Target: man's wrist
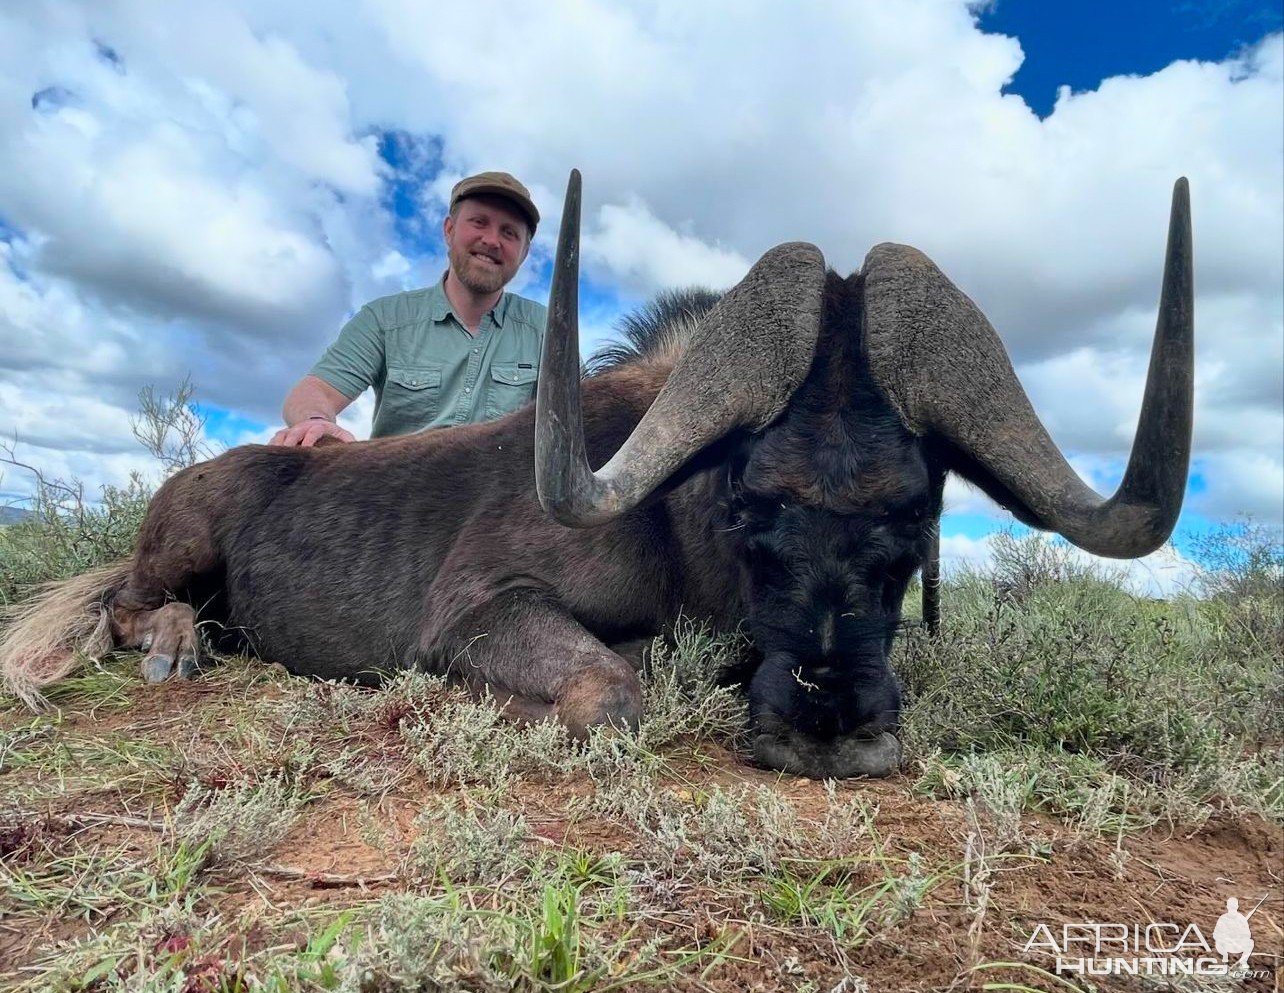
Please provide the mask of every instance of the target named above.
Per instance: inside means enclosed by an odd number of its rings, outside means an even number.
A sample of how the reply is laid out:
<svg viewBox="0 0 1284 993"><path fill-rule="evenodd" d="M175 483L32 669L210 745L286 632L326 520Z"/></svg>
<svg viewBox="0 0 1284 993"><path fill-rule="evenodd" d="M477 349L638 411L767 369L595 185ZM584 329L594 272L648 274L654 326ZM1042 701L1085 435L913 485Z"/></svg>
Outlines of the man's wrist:
<svg viewBox="0 0 1284 993"><path fill-rule="evenodd" d="M332 423L337 423L333 417L323 414L311 414L304 419L307 420L323 420Z"/></svg>

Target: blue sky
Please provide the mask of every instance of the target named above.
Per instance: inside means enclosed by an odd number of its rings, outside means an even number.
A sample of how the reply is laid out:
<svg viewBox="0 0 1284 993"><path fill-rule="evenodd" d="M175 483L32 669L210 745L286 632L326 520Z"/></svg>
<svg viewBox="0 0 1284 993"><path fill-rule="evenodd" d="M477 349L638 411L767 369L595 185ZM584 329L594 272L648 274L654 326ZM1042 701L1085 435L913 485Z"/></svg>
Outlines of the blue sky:
<svg viewBox="0 0 1284 993"><path fill-rule="evenodd" d="M1282 29L1284 5L1260 0L1216 0L1210 3L1193 0L1081 0L1068 4L1000 0L978 18L982 29L1015 36L1021 41L1025 60L1003 92L1019 95L1041 119L1050 115L1062 86L1078 92L1095 90L1105 78L1122 75L1149 75L1180 59L1219 61L1257 42L1263 35ZM1172 541L1182 552L1192 553L1192 539L1205 534L1219 523L1187 510ZM980 538L993 529L993 520L979 515L953 514L944 524L944 532ZM1193 467L1187 492L1193 496L1207 489L1198 463Z"/></svg>
<svg viewBox="0 0 1284 993"><path fill-rule="evenodd" d="M1044 3L1033 0L1000 0L979 17L981 28L1019 37L1026 58L1005 91L1020 95L1041 118L1051 113L1059 88L1066 85L1073 91L1093 90L1106 78L1121 75L1149 75L1180 59L1218 61L1259 41L1265 34L1280 30L1284 15L1281 3L1264 0L1081 0L1071 3Z"/></svg>
<svg viewBox="0 0 1284 993"><path fill-rule="evenodd" d="M434 279L445 266L438 233L450 185L467 172L506 167L530 185L546 218L515 289L543 299L566 170L585 173L582 327L586 350L607 336L615 317L666 286L732 284L773 243L811 239L838 270L851 271L874 242L896 239L925 249L994 320L1047 427L1094 486L1113 487L1127 454L1153 322L1168 193L1177 174L1191 177L1195 212L1199 339L1195 469L1178 540L1245 511L1278 524L1284 479L1283 351L1284 93L1280 6L1257 2L1119 4L881 0L712 0L701 4L567 0L479 9L463 0L285 4L198 0L186 5L15 5L0 13L0 431L46 474L117 484L148 465L128 430L139 387L171 388L190 374L215 442L260 441L274 429L281 398L363 301ZM971 561L1004 517L976 495L952 489L947 556ZM11 472L0 478L0 499L22 500L31 482ZM346 415L355 430L369 427L368 399Z"/></svg>

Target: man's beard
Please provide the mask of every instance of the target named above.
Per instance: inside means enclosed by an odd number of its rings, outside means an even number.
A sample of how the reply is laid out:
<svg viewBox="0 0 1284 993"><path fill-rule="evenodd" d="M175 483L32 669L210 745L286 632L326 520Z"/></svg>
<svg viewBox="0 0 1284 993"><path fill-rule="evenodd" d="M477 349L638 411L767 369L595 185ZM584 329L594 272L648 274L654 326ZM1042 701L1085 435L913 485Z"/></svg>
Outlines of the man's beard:
<svg viewBox="0 0 1284 993"><path fill-rule="evenodd" d="M449 254L452 269L461 283L470 290L480 295L493 293L501 289L509 280L512 274L506 272L502 264L493 267L475 259L468 250L452 248Z"/></svg>

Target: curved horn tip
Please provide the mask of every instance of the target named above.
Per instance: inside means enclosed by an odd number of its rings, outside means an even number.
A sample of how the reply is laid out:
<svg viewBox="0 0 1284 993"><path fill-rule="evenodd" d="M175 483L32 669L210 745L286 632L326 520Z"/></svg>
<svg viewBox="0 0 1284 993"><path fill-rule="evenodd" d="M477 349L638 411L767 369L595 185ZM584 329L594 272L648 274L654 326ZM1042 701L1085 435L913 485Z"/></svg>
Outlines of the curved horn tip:
<svg viewBox="0 0 1284 993"><path fill-rule="evenodd" d="M581 198L582 190L582 178L579 169L572 168L568 177L565 199L567 203L573 203L578 204Z"/></svg>

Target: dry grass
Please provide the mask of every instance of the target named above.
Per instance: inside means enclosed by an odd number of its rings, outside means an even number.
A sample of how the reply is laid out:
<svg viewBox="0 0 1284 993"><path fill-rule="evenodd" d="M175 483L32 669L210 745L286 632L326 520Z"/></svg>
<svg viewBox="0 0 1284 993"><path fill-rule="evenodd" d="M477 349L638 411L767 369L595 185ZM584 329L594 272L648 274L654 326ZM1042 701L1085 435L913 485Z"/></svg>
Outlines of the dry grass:
<svg viewBox="0 0 1284 993"><path fill-rule="evenodd" d="M124 561L93 569L79 576L44 585L29 598L7 608L0 647L0 687L19 698L32 709L41 709L48 703L42 689L65 677L86 659L97 659L112 648L108 614L101 606L102 593L122 583L129 567Z"/></svg>

